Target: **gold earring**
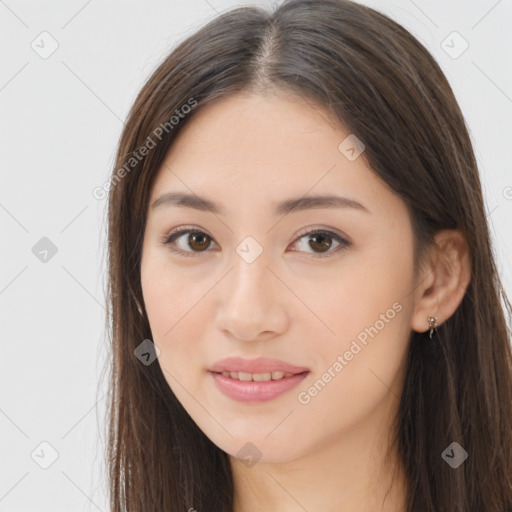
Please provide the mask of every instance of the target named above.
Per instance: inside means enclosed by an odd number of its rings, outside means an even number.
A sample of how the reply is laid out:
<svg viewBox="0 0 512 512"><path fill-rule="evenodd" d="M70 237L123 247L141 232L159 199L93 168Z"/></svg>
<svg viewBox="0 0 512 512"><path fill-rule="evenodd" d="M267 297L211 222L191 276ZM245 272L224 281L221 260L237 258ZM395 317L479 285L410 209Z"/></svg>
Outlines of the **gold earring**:
<svg viewBox="0 0 512 512"><path fill-rule="evenodd" d="M432 338L432 336L435 331L437 331L438 324L438 320L437 317L427 317L427 320L429 324L430 333L429 336L431 340Z"/></svg>

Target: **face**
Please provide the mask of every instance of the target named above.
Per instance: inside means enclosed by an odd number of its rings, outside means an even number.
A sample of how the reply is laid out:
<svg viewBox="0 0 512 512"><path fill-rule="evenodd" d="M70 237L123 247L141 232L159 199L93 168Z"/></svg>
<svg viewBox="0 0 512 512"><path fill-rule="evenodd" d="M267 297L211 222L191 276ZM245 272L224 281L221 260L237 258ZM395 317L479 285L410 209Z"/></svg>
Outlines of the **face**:
<svg viewBox="0 0 512 512"><path fill-rule="evenodd" d="M322 110L301 99L282 93L270 96L235 95L200 109L184 128L167 155L153 185L144 236L141 275L143 296L154 342L160 351L157 361L172 391L199 427L217 446L233 456L253 455L270 462L292 460L302 456L388 413L397 405L405 356L411 332L413 275L413 234L406 205L367 166L348 130ZM192 199L177 201L158 199L169 193L192 195ZM305 198L333 196L343 199L324 201Z"/></svg>

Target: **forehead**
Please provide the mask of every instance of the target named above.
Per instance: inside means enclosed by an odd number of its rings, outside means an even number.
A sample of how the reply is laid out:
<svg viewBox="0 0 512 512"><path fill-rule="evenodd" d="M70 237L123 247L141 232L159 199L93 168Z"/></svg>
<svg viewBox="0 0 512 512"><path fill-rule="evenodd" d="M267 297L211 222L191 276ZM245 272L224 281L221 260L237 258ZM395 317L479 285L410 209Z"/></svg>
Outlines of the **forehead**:
<svg viewBox="0 0 512 512"><path fill-rule="evenodd" d="M268 95L237 94L227 97L199 109L181 131L170 148L154 182L151 202L166 192L182 192L220 198L229 203L242 205L248 201L257 201L261 208L263 203L276 204L286 198L314 194L338 194L347 197L357 197L359 202L375 202L378 198L392 200L394 196L368 166L362 157L350 160L342 150L346 141L353 137L342 123L320 107L303 98L284 93Z"/></svg>
<svg viewBox="0 0 512 512"><path fill-rule="evenodd" d="M185 153L188 160L194 158L211 157L212 163L218 162L231 167L236 163L243 163L244 168L263 163L270 167L281 163L296 162L304 159L318 161L319 152L327 150L324 160L332 160L332 155L337 153L338 140L346 131L339 122L334 119L319 107L299 97L284 93L261 95L240 93L223 98L198 110L179 134L169 152L169 163L182 159Z"/></svg>

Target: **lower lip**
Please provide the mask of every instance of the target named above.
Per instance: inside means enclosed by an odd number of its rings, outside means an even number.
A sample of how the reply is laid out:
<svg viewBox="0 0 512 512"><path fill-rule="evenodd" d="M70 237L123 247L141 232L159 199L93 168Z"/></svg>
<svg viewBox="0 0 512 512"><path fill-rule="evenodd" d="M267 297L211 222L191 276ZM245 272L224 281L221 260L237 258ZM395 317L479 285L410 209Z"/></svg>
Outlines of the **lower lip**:
<svg viewBox="0 0 512 512"><path fill-rule="evenodd" d="M234 400L242 402L265 402L276 398L290 390L296 386L307 376L309 372L305 372L277 380L263 381L242 381L225 376L219 373L210 372L212 375L218 388L228 397Z"/></svg>

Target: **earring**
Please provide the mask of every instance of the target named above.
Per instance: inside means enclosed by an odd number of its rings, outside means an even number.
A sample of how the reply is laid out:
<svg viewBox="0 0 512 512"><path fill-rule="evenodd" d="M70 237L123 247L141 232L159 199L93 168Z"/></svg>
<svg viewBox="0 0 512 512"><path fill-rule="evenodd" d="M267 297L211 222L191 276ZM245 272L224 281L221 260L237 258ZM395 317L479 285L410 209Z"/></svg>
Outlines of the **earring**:
<svg viewBox="0 0 512 512"><path fill-rule="evenodd" d="M437 331L438 324L438 320L437 317L427 317L427 320L429 324L430 333L429 334L430 339L432 339L432 337L433 333Z"/></svg>

